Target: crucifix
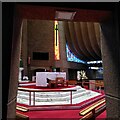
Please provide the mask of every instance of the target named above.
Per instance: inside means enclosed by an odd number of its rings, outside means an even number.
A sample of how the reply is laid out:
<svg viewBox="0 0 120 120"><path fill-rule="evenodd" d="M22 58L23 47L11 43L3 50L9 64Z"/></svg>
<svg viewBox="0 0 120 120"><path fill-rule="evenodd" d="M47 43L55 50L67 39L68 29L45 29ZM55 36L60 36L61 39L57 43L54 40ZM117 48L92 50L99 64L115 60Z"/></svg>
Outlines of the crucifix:
<svg viewBox="0 0 120 120"><path fill-rule="evenodd" d="M58 30L58 26L57 24L55 28L56 34L56 47L57 45L57 34Z"/></svg>

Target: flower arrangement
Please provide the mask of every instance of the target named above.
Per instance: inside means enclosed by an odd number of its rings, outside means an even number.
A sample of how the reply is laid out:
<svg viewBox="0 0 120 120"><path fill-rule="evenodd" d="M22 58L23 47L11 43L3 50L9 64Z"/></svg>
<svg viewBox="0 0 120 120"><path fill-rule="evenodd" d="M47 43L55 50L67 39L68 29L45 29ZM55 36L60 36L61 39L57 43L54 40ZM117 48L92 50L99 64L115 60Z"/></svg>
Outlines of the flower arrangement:
<svg viewBox="0 0 120 120"><path fill-rule="evenodd" d="M81 81L83 79L88 79L84 70L81 70L80 73L80 77Z"/></svg>

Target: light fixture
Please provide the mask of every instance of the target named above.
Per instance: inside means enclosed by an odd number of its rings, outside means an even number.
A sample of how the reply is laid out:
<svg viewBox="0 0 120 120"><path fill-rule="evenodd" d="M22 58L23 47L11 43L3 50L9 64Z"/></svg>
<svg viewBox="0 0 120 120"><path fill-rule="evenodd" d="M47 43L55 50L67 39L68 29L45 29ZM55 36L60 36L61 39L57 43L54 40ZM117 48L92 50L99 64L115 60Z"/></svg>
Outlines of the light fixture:
<svg viewBox="0 0 120 120"><path fill-rule="evenodd" d="M98 69L100 68L98 67L89 67L89 69L99 70Z"/></svg>
<svg viewBox="0 0 120 120"><path fill-rule="evenodd" d="M76 12L72 11L56 11L55 18L55 19L59 20L63 20L61 19L66 20L73 20L74 16L75 16Z"/></svg>
<svg viewBox="0 0 120 120"><path fill-rule="evenodd" d="M88 61L87 64L98 64L103 62L100 60L96 61Z"/></svg>

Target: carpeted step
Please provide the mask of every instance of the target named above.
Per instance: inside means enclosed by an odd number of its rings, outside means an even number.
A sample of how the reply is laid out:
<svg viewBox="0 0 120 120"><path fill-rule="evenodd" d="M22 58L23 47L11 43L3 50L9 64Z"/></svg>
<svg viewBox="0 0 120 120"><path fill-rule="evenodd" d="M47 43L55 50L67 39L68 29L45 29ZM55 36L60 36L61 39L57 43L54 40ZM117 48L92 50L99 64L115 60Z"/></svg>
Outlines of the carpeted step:
<svg viewBox="0 0 120 120"><path fill-rule="evenodd" d="M29 109L28 108L23 106L17 105L16 107L16 111L17 110L24 112L27 112Z"/></svg>
<svg viewBox="0 0 120 120"><path fill-rule="evenodd" d="M22 114L23 113L16 112L16 120L29 120L29 116Z"/></svg>
<svg viewBox="0 0 120 120"><path fill-rule="evenodd" d="M16 103L21 106L23 106L29 108L29 111L33 111L36 110L34 111L38 110L36 111L41 110L39 111L44 110L67 110L74 109L75 110L83 108L90 105L91 104L99 100L104 98L106 96L104 95L99 95L99 96L89 99L77 104L75 104L69 105L71 104L67 105L68 104L60 105L44 105L30 106L23 104Z"/></svg>
<svg viewBox="0 0 120 120"><path fill-rule="evenodd" d="M66 104L70 104L71 99L70 94L70 92L36 92L35 95L35 104L38 105L51 105ZM67 89L76 89L76 91L73 91L72 94L72 98L73 104L75 104L79 103L83 101L99 95L100 95L100 93L89 90L87 90L79 86L75 86L77 87L69 88L64 88ZM19 103L23 103L28 105L29 99L29 92L19 91L18 90L17 101ZM31 103L33 103L33 94L31 94Z"/></svg>

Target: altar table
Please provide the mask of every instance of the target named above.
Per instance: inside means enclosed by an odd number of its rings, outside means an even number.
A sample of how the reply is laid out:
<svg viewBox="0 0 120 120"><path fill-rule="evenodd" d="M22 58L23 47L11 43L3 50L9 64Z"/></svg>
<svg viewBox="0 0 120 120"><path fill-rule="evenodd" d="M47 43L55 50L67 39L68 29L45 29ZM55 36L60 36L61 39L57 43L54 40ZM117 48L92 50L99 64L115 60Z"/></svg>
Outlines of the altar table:
<svg viewBox="0 0 120 120"><path fill-rule="evenodd" d="M36 72L36 86L47 86L48 82L47 84L47 79L54 80L56 80L57 77L63 77L66 81L66 72Z"/></svg>

